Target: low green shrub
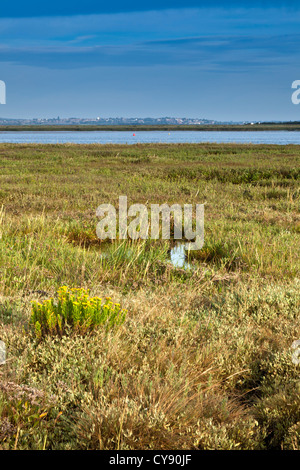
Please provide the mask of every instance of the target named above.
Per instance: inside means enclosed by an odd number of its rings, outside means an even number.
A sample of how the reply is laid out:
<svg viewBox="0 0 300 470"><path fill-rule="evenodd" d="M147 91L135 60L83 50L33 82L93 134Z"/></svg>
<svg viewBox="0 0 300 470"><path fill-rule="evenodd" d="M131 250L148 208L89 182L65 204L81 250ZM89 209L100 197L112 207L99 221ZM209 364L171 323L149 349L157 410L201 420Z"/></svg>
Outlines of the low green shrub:
<svg viewBox="0 0 300 470"><path fill-rule="evenodd" d="M49 437L53 435L55 439L55 425L61 414L55 407L57 400L56 396L50 395L39 389L22 384L20 385L12 381L8 382L4 380L0 384L0 450L11 450L15 449L22 450L41 450L47 449Z"/></svg>
<svg viewBox="0 0 300 470"><path fill-rule="evenodd" d="M120 304L112 302L110 297L106 297L105 302L99 297L90 297L88 290L81 288L70 288L63 286L58 289L58 299L51 298L46 300L41 303L34 301L32 304L30 323L33 328L38 339L47 334L55 334L62 335L71 330L83 334L101 325L111 328L124 322L127 312L125 309L121 309Z"/></svg>

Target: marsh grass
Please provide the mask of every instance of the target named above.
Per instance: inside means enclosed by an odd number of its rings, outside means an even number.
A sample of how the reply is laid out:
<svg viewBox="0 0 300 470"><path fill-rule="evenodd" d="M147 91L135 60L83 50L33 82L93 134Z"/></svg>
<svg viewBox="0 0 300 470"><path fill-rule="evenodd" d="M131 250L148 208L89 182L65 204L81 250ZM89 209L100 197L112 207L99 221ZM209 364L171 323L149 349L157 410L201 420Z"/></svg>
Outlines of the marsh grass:
<svg viewBox="0 0 300 470"><path fill-rule="evenodd" d="M22 145L2 144L0 150L1 179L0 210L0 339L6 342L7 362L0 370L0 448L8 449L299 449L299 367L291 361L291 345L299 336L299 148L295 146L229 145L212 144L190 145ZM96 236L96 208L107 201L117 207L119 195L128 195L128 204L135 203L205 203L205 243L202 250L186 254L193 270L177 269L170 261L171 242L165 240L123 241L99 241ZM110 297L128 310L125 322L111 332L99 328L80 336L74 330L67 335L45 335L42 342L30 333L31 301L42 303L53 296L62 285L89 289L92 297Z"/></svg>

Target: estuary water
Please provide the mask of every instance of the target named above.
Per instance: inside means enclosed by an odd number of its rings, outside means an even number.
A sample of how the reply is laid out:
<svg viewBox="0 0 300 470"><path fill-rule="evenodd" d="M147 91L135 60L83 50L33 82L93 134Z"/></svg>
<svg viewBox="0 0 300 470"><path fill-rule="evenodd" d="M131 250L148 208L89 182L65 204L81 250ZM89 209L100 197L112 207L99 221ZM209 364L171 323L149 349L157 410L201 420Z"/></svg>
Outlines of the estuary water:
<svg viewBox="0 0 300 470"><path fill-rule="evenodd" d="M135 130L131 132L127 131L16 131L0 131L0 143L35 143L48 144L65 143L88 144L127 144L129 145L139 143L229 143L252 144L273 144L282 145L295 144L300 145L300 131L169 131L137 131Z"/></svg>

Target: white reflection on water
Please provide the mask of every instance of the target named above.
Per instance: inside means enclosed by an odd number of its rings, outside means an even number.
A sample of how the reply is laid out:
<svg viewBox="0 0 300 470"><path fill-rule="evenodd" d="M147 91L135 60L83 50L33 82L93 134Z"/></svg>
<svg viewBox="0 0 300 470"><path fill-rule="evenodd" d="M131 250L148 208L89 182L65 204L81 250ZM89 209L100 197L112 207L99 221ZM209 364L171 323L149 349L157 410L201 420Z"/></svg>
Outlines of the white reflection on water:
<svg viewBox="0 0 300 470"><path fill-rule="evenodd" d="M179 268L188 269L192 269L192 268L191 264L186 261L186 257L185 243L183 243L177 242L170 252L170 259L173 266Z"/></svg>

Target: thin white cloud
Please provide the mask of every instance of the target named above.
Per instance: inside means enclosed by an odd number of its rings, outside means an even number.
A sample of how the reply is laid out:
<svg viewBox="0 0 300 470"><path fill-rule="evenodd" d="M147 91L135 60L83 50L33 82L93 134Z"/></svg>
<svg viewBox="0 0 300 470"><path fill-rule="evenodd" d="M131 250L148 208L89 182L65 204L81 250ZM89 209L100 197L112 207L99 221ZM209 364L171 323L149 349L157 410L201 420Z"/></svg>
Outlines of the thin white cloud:
<svg viewBox="0 0 300 470"><path fill-rule="evenodd" d="M205 9L191 9L138 12L64 17L30 18L0 19L0 39L5 38L9 43L18 44L22 42L30 44L37 40L43 43L52 42L58 43L71 40L93 41L108 44L129 43L133 41L154 38L175 38L185 36L190 37L202 34L246 34L258 32L268 34L275 31L279 34L286 31L295 32L299 29L300 11L294 11L292 15L290 10L282 8L268 9L267 16L264 8L243 9L207 8Z"/></svg>

